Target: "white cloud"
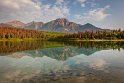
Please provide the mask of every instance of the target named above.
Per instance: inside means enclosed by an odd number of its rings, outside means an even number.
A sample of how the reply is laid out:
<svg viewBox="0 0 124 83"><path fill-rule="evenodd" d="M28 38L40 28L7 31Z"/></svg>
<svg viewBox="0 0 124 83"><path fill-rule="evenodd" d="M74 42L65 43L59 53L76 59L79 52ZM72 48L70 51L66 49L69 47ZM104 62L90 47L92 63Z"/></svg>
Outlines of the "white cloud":
<svg viewBox="0 0 124 83"><path fill-rule="evenodd" d="M80 7L85 7L85 4L86 0L77 0L77 2L82 6Z"/></svg>
<svg viewBox="0 0 124 83"><path fill-rule="evenodd" d="M59 5L60 5L65 1L63 0L56 0L56 4Z"/></svg>
<svg viewBox="0 0 124 83"><path fill-rule="evenodd" d="M89 22L98 21L96 22L104 20L106 17L110 15L110 13L109 15L106 11L109 7L110 6L106 6L103 8L98 8L91 10L86 13L85 13L82 15L75 15L75 20L79 22L80 23L87 22Z"/></svg>
<svg viewBox="0 0 124 83"><path fill-rule="evenodd" d="M17 20L26 21L35 20L39 18L37 16L41 15L40 14L41 9L40 4L38 4L34 2L31 0L0 0L0 20L1 18L0 22L11 21L9 20L14 20L18 19Z"/></svg>
<svg viewBox="0 0 124 83"><path fill-rule="evenodd" d="M100 21L107 17L109 15L111 15L106 13L106 9L110 8L108 7L110 6L107 6L103 8L99 8L89 11L88 14L88 18L92 18L94 20L95 18L96 21Z"/></svg>
<svg viewBox="0 0 124 83"><path fill-rule="evenodd" d="M51 5L46 5L42 6L41 17L43 18L40 18L46 22L59 18L63 18L67 16L68 14L69 16L69 11L70 11L66 4L64 3L59 5L58 4L51 7Z"/></svg>
<svg viewBox="0 0 124 83"><path fill-rule="evenodd" d="M0 22L5 22L13 20L18 20L26 22L33 21L31 20L37 21L41 21L46 22L51 20L54 19L62 17L66 17L64 16L69 15L69 9L66 4L65 4L63 0L59 0L54 6L43 4L37 0L0 0Z"/></svg>

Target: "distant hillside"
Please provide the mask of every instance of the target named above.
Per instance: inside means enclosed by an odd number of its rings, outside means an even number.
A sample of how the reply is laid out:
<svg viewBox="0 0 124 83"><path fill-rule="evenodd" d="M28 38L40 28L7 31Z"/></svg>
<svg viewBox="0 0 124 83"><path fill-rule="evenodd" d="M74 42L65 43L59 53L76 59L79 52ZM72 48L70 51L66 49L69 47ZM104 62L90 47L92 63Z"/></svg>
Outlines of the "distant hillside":
<svg viewBox="0 0 124 83"><path fill-rule="evenodd" d="M20 21L14 20L15 21L8 22L5 24L11 25L15 27L25 26L24 25L26 24Z"/></svg>
<svg viewBox="0 0 124 83"><path fill-rule="evenodd" d="M42 22L37 22L33 21L31 22L26 24L21 27L28 29L33 29L37 30L38 28L43 26L44 23Z"/></svg>
<svg viewBox="0 0 124 83"><path fill-rule="evenodd" d="M12 27L15 27L13 26L8 24L0 23L0 28Z"/></svg>
<svg viewBox="0 0 124 83"><path fill-rule="evenodd" d="M88 23L84 25L81 25L81 26L78 31L100 31L105 30L100 28L99 28L89 23Z"/></svg>
<svg viewBox="0 0 124 83"><path fill-rule="evenodd" d="M36 22L34 21L26 24L22 22L18 21L14 21L7 23L5 23L16 27L17 27L29 29L41 30L42 31L57 32L71 33L76 32L92 31L103 31L104 30L109 31L109 29L102 29L93 25L89 23L83 25L72 22L71 22L68 20L64 18L58 18L60 19L53 20L49 22L45 23L41 22Z"/></svg>

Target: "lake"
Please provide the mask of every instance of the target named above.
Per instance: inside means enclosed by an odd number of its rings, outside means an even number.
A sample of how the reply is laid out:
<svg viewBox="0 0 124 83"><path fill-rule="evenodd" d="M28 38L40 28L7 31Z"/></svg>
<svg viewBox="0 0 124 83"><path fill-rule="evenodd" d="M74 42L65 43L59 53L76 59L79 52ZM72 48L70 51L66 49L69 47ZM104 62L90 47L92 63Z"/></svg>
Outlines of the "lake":
<svg viewBox="0 0 124 83"><path fill-rule="evenodd" d="M5 41L7 42L0 42L0 83L124 83L124 42L61 42L35 41L15 42L9 42Z"/></svg>

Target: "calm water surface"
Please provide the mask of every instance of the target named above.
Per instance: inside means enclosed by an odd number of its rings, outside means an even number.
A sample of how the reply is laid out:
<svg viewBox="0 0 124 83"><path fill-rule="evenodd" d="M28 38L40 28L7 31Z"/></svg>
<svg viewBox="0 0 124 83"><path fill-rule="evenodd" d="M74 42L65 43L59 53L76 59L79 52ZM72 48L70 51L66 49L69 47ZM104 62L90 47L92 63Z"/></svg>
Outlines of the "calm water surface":
<svg viewBox="0 0 124 83"><path fill-rule="evenodd" d="M0 83L124 83L124 42L68 42L64 43L50 42L45 42L37 41L35 42L0 42Z"/></svg>

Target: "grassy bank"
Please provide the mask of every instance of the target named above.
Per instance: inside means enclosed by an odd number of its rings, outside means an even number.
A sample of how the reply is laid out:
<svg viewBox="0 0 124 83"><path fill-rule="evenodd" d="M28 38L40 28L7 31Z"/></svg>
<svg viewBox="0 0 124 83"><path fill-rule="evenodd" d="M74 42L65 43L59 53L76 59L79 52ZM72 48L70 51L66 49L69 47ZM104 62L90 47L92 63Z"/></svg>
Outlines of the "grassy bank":
<svg viewBox="0 0 124 83"><path fill-rule="evenodd" d="M124 39L114 39L110 40L104 39L96 39L92 40L92 39L87 40L89 39L85 40L77 39L79 40L69 40L72 41L124 41Z"/></svg>
<svg viewBox="0 0 124 83"><path fill-rule="evenodd" d="M24 39L16 38L11 38L7 39L3 38L4 39L0 39L0 41L39 41L37 40L44 41L124 41L124 39L110 39L112 40L104 39L52 39L52 40L41 38L22 38Z"/></svg>
<svg viewBox="0 0 124 83"><path fill-rule="evenodd" d="M48 40L51 41L58 41L62 42L60 41L66 42L73 41L77 42L80 41L78 42L83 41L124 41L124 39L85 39L73 38L52 38Z"/></svg>

